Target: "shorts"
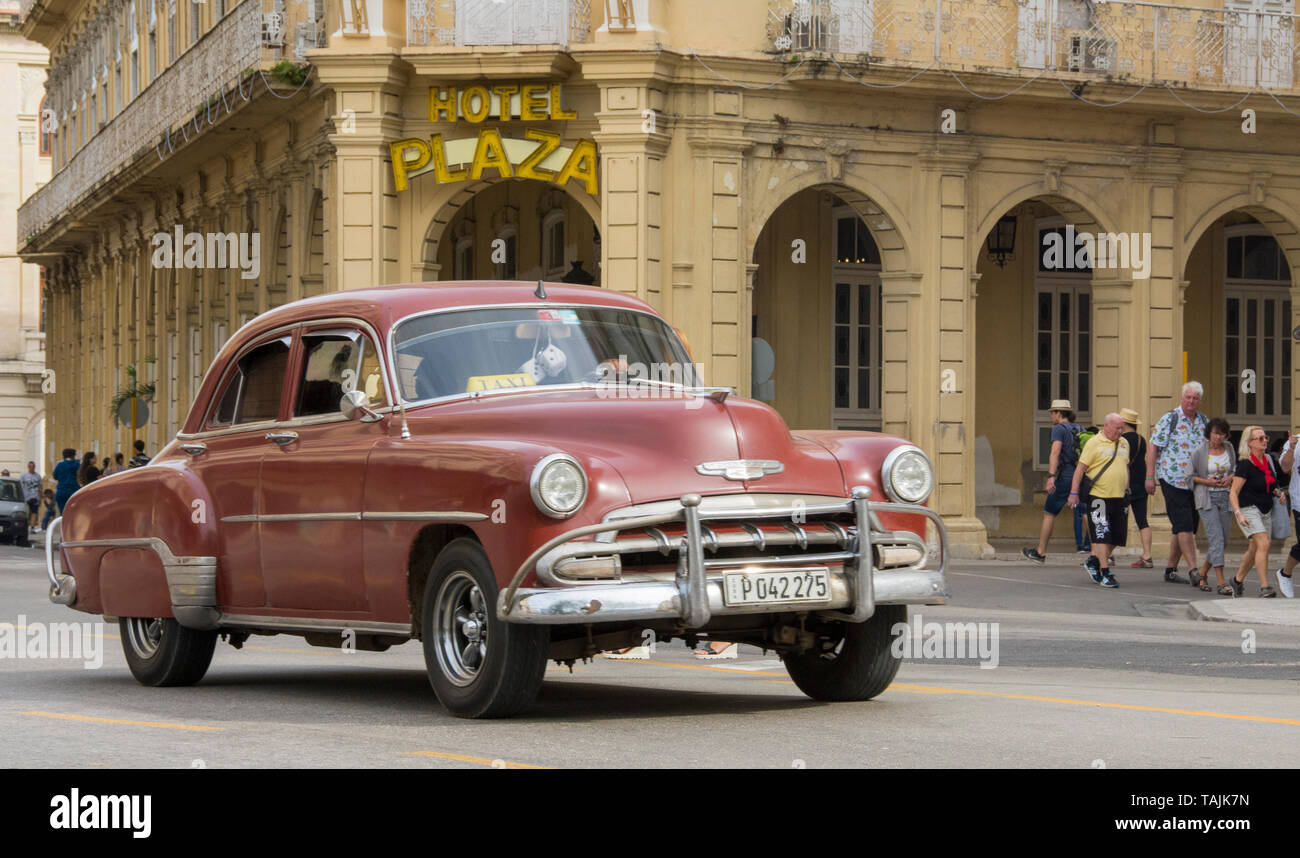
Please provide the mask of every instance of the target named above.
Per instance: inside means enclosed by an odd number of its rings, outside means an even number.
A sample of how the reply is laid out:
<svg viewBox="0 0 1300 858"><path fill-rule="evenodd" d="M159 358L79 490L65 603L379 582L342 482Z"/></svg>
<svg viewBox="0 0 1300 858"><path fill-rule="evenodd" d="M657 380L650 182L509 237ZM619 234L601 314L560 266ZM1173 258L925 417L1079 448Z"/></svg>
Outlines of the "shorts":
<svg viewBox="0 0 1300 858"><path fill-rule="evenodd" d="M40 507L40 499L31 499L26 501L28 508L30 514L38 514Z"/></svg>
<svg viewBox="0 0 1300 858"><path fill-rule="evenodd" d="M1147 512L1148 496L1145 491L1144 487L1139 486L1135 491L1131 492L1129 505L1133 512L1134 521L1138 530L1142 530L1149 527L1147 516Z"/></svg>
<svg viewBox="0 0 1300 858"><path fill-rule="evenodd" d="M1127 542L1127 504L1124 498L1103 498L1087 497L1086 502L1087 506L1086 511L1091 541L1095 544L1104 544L1114 546L1125 546Z"/></svg>
<svg viewBox="0 0 1300 858"><path fill-rule="evenodd" d="M1248 540L1253 534L1262 533L1268 536L1271 532L1271 519L1272 511L1261 513L1258 507L1251 505L1242 505L1241 511L1247 523L1243 525L1238 521L1239 527Z"/></svg>
<svg viewBox="0 0 1300 858"><path fill-rule="evenodd" d="M1196 509L1194 492L1189 489L1180 489L1162 480L1160 484L1173 534L1185 532L1195 533L1199 524L1199 515Z"/></svg>
<svg viewBox="0 0 1300 858"><path fill-rule="evenodd" d="M1074 473L1074 466L1064 466L1059 471L1055 483L1055 491L1047 496L1044 507L1044 512L1049 515L1056 516L1066 506Z"/></svg>

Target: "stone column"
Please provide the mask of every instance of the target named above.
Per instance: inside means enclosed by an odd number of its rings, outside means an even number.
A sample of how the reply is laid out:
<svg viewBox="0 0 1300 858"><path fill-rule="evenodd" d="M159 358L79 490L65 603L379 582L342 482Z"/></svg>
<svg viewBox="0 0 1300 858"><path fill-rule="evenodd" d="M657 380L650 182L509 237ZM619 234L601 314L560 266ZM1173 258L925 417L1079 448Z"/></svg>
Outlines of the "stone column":
<svg viewBox="0 0 1300 858"><path fill-rule="evenodd" d="M1092 330L1092 414L1099 427L1105 415L1125 407L1138 409L1137 378L1143 371L1136 355L1143 325L1134 310L1134 283L1131 277L1108 277L1094 276L1091 282Z"/></svg>
<svg viewBox="0 0 1300 858"><path fill-rule="evenodd" d="M925 212L913 222L920 226L913 238L918 246L908 250L923 275L909 290L904 286L911 278L891 278L885 297L885 345L893 362L891 384L883 404L886 430L901 425L897 413L901 405L907 410L907 437L927 451L934 461L937 486L929 504L944 516L950 550L955 557L993 556L984 524L975 516L974 394L976 273L971 266L969 215L970 175L979 156L966 144L946 144L920 156ZM906 331L897 328L906 317ZM901 369L906 383L898 378ZM891 370L889 358L884 369Z"/></svg>

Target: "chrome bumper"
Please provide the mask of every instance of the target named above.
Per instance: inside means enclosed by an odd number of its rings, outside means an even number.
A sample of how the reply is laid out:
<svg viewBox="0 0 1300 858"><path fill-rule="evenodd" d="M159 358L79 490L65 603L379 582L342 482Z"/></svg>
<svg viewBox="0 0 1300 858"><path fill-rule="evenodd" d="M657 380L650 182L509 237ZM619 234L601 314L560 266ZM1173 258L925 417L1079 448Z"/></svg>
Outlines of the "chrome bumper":
<svg viewBox="0 0 1300 858"><path fill-rule="evenodd" d="M950 596L946 578L946 531L940 515L921 505L869 502L870 489L855 486L852 498L810 506L766 507L761 514L767 517L814 512L850 512L858 524L844 551L765 558L754 561L705 559L704 520L740 517L737 510L717 509L702 513L700 495L685 495L668 511L653 515L619 518L569 531L543 544L524 563L498 599L497 614L502 621L535 624L573 624L678 618L686 628L703 628L712 617L811 610L851 622L861 622L873 616L876 604L943 604ZM532 570L548 581L557 581L553 573L543 574L538 561L568 554L564 547L575 539L629 529L650 528L671 522L682 522L685 526L675 581L606 582L522 589L518 586ZM720 572L770 564L809 565L821 563L841 567L830 572L831 596L824 601L726 605ZM873 512L922 514L935 524L939 538L940 568L875 569L873 564L872 541L919 542L915 535L884 532ZM608 544L598 539L584 544L595 551Z"/></svg>
<svg viewBox="0 0 1300 858"><path fill-rule="evenodd" d="M58 574L54 553L56 538L61 542L61 516L52 520L45 533L45 561L47 573L51 583L49 594L51 602L62 605L71 606L76 602L76 580L71 576Z"/></svg>

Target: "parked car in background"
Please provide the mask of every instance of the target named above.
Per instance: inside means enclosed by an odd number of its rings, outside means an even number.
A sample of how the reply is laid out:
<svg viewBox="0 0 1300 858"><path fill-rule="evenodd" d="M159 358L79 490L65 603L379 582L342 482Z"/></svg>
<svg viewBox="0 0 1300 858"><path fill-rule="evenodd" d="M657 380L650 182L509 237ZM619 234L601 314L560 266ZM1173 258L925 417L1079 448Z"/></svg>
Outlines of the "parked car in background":
<svg viewBox="0 0 1300 858"><path fill-rule="evenodd" d="M0 477L0 543L16 545L22 547L30 547L28 527L30 510L23 498L20 481L16 478Z"/></svg>
<svg viewBox="0 0 1300 858"><path fill-rule="evenodd" d="M214 360L181 433L148 464L89 485L73 495L46 548L53 601L118 620L129 669L145 685L194 684L208 669L218 635L238 647L253 634L297 634L312 644L381 650L413 639L422 643L431 686L448 711L467 718L517 713L536 697L548 659L567 664L646 639L728 640L779 652L797 686L817 700L862 700L883 692L898 670L889 632L911 603L937 604L947 599L942 520L924 505L935 480L927 455L903 439L869 432L791 431L772 407L703 383L681 336L650 305L615 291L557 284L477 282L397 286L330 294L285 305L252 320L235 334ZM940 550L936 569L927 554L927 520Z"/></svg>

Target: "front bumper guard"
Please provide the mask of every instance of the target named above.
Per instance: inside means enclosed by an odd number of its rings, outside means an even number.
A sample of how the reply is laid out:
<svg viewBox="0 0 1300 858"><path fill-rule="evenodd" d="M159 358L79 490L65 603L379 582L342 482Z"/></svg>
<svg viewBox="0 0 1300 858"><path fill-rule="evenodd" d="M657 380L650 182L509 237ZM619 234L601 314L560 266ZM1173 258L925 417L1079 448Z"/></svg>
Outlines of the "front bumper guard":
<svg viewBox="0 0 1300 858"><path fill-rule="evenodd" d="M45 561L47 574L51 583L49 593L51 603L69 606L74 605L77 597L75 578L69 575L60 575L56 573L57 565L54 554L55 542L61 542L61 516L52 520L45 532Z"/></svg>
<svg viewBox="0 0 1300 858"><path fill-rule="evenodd" d="M502 621L530 624L579 624L678 618L686 628L702 628L715 616L807 611L850 622L863 622L873 615L877 604L944 604L950 596L946 576L947 552L945 527L939 514L920 504L871 503L869 487L854 487L851 498L829 507L819 504L817 511L851 512L857 521L857 534L844 551L746 560L705 559L700 495L684 495L672 510L659 514L617 519L573 529L546 542L526 559L498 599L497 614ZM675 580L590 584L522 589L518 586L543 557L575 539L614 531L650 528L671 522L684 522L685 528ZM830 573L831 597L819 602L726 605L720 578L709 579L708 572L723 567L739 568L773 564L806 565L819 563L843 564L843 574ZM875 570L872 551L873 536L893 543L901 540L880 528L876 512L920 514L936 524L939 546L939 569ZM804 513L807 509L794 507L766 510L764 515Z"/></svg>

